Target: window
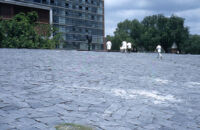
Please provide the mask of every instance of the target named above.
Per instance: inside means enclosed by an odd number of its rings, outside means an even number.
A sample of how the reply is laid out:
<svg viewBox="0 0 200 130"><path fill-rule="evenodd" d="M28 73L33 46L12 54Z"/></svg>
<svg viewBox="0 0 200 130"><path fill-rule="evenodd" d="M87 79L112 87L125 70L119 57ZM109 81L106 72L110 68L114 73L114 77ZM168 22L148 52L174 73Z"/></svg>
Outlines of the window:
<svg viewBox="0 0 200 130"><path fill-rule="evenodd" d="M61 16L65 16L65 10L63 9L59 9L59 15Z"/></svg>
<svg viewBox="0 0 200 130"><path fill-rule="evenodd" d="M84 9L87 11L90 9L87 7Z"/></svg>
<svg viewBox="0 0 200 130"><path fill-rule="evenodd" d="M59 17L55 16L54 15L53 22L55 23L59 23Z"/></svg>
<svg viewBox="0 0 200 130"><path fill-rule="evenodd" d="M93 19L95 18L92 14L91 19L91 20L95 20Z"/></svg>
<svg viewBox="0 0 200 130"><path fill-rule="evenodd" d="M42 0L42 4L43 2L44 4L48 2L46 0Z"/></svg>
<svg viewBox="0 0 200 130"><path fill-rule="evenodd" d="M65 3L65 7L69 8L69 3Z"/></svg>
<svg viewBox="0 0 200 130"><path fill-rule="evenodd" d="M61 17L59 17L59 24L65 24L65 18Z"/></svg>
<svg viewBox="0 0 200 130"><path fill-rule="evenodd" d="M98 12L96 13L101 14L103 13L103 12L102 8L98 8Z"/></svg>
<svg viewBox="0 0 200 130"><path fill-rule="evenodd" d="M80 16L78 17L82 17L82 13L77 14Z"/></svg>
<svg viewBox="0 0 200 130"><path fill-rule="evenodd" d="M50 3L53 4L54 4L54 0L50 0Z"/></svg>
<svg viewBox="0 0 200 130"><path fill-rule="evenodd" d="M103 7L103 3L104 2L100 1L100 7Z"/></svg>
<svg viewBox="0 0 200 130"><path fill-rule="evenodd" d="M92 11L93 13L97 13L97 8L94 8L93 6Z"/></svg>
<svg viewBox="0 0 200 130"><path fill-rule="evenodd" d="M98 16L97 19L98 21L102 22L103 20L102 16Z"/></svg>
<svg viewBox="0 0 200 130"><path fill-rule="evenodd" d="M72 8L75 9L76 9L76 5L73 5Z"/></svg>
<svg viewBox="0 0 200 130"><path fill-rule="evenodd" d="M85 18L88 19L89 19L89 15L87 14L85 14Z"/></svg>
<svg viewBox="0 0 200 130"><path fill-rule="evenodd" d="M61 32L65 32L65 27L64 26L60 26L59 31Z"/></svg>
<svg viewBox="0 0 200 130"><path fill-rule="evenodd" d="M79 6L79 9L82 10L82 6Z"/></svg>
<svg viewBox="0 0 200 130"><path fill-rule="evenodd" d="M97 6L100 6L100 4L101 3L97 2Z"/></svg>
<svg viewBox="0 0 200 130"><path fill-rule="evenodd" d="M72 30L74 33L76 31L75 27L73 27Z"/></svg>
<svg viewBox="0 0 200 130"><path fill-rule="evenodd" d="M34 0L34 2L40 3L42 1L38 0Z"/></svg>
<svg viewBox="0 0 200 130"><path fill-rule="evenodd" d="M59 10L57 9L53 9L53 15L58 15L59 14Z"/></svg>
<svg viewBox="0 0 200 130"><path fill-rule="evenodd" d="M76 39L76 36L74 34L72 35L74 40ZM74 42L73 44L75 44Z"/></svg>

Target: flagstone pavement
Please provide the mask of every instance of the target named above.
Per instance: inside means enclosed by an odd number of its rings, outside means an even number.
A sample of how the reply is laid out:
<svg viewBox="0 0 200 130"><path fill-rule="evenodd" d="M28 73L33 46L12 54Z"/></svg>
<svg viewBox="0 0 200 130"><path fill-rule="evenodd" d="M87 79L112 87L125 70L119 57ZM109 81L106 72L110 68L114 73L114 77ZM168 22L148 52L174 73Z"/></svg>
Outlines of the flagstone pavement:
<svg viewBox="0 0 200 130"><path fill-rule="evenodd" d="M110 52L86 52L58 50L39 50L17 49L0 49L0 130L54 130L56 125L64 123L75 123L90 126L98 130L178 130L196 130L200 129L200 56L194 55L185 55L163 54L163 60L157 59L155 53L136 53L126 54Z"/></svg>

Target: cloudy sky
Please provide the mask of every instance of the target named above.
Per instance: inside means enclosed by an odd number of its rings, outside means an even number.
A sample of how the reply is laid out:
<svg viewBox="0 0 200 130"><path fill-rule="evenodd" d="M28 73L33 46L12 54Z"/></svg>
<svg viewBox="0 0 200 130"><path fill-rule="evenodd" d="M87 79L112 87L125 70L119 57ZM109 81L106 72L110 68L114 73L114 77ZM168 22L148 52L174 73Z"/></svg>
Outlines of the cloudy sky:
<svg viewBox="0 0 200 130"><path fill-rule="evenodd" d="M106 35L112 35L116 28L118 23L125 20L126 19L132 20L133 19L137 19L141 21L145 16L147 16L155 14L163 14L168 17L172 15L172 14L185 18L185 26L189 26L190 33L195 34L200 34L200 0L104 0L105 2L105 17Z"/></svg>

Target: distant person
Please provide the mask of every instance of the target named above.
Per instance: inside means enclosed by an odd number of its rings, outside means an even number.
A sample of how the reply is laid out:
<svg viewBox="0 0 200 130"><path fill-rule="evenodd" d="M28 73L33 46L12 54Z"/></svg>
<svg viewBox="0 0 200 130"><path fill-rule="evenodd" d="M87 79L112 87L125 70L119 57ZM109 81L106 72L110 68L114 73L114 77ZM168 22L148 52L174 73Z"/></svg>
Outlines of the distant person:
<svg viewBox="0 0 200 130"><path fill-rule="evenodd" d="M123 46L123 42L121 43L122 45L120 48L120 52L124 53L123 52L124 50Z"/></svg>
<svg viewBox="0 0 200 130"><path fill-rule="evenodd" d="M111 51L112 45L111 41L107 41L106 45L107 49L107 51Z"/></svg>
<svg viewBox="0 0 200 130"><path fill-rule="evenodd" d="M86 35L86 38L88 42L88 51L92 50L91 49L92 37L91 35Z"/></svg>
<svg viewBox="0 0 200 130"><path fill-rule="evenodd" d="M158 45L156 48L158 54L158 58L161 59L162 59L162 55L161 52L162 48L161 45Z"/></svg>
<svg viewBox="0 0 200 130"><path fill-rule="evenodd" d="M125 52L126 54L127 50L127 42L125 41L122 42L122 48L121 46L122 52Z"/></svg>
<svg viewBox="0 0 200 130"><path fill-rule="evenodd" d="M129 54L130 53L132 49L132 45L129 41L127 44L127 49Z"/></svg>
<svg viewBox="0 0 200 130"><path fill-rule="evenodd" d="M122 45L120 48L120 52L123 52L124 50Z"/></svg>

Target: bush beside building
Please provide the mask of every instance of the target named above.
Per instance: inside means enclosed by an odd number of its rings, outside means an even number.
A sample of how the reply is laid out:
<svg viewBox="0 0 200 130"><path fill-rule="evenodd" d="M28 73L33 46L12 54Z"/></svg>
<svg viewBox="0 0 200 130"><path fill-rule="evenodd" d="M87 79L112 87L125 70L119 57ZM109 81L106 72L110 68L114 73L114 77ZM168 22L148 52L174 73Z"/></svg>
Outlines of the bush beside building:
<svg viewBox="0 0 200 130"><path fill-rule="evenodd" d="M54 29L48 24L41 24L37 23L38 19L38 16L36 12L30 12L26 14L24 13L20 13L14 16L13 18L5 20L4 18L4 21L1 17L0 22L0 48L31 48L40 49L38 48L45 49L53 49L59 46L61 39L60 35L59 33L55 33L55 29ZM52 34L57 34L53 37L51 37Z"/></svg>

